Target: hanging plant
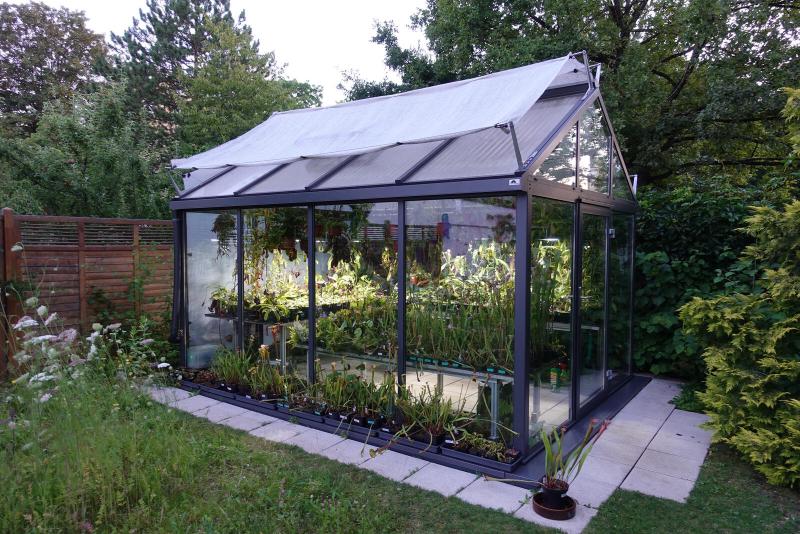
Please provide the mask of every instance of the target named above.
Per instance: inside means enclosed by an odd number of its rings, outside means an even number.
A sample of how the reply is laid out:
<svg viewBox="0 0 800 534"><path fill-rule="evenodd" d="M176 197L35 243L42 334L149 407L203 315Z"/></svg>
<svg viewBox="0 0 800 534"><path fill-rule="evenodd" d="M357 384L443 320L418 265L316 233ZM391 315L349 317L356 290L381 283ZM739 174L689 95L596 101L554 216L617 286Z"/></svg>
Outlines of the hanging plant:
<svg viewBox="0 0 800 534"><path fill-rule="evenodd" d="M236 220L234 216L226 211L217 215L212 226L212 231L217 235L217 257L228 255L231 251L231 247L235 244Z"/></svg>

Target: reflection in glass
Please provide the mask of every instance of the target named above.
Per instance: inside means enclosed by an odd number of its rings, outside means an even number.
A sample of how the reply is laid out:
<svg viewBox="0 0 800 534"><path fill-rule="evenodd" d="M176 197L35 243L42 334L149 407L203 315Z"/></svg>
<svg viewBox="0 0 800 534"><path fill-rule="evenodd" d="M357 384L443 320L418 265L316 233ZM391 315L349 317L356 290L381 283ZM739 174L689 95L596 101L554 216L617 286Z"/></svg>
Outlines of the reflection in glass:
<svg viewBox="0 0 800 534"><path fill-rule="evenodd" d="M631 348L630 343L630 311L632 303L631 286L631 280L633 261L632 241L633 233L633 215L614 212L613 219L614 236L610 241L609 287L609 349L608 362L606 374L609 383L622 378L628 374L630 369Z"/></svg>
<svg viewBox="0 0 800 534"><path fill-rule="evenodd" d="M609 179L609 145L610 137L601 108L596 103L595 106L585 111L581 119L580 126L579 156L578 163L578 184L580 188L608 194Z"/></svg>
<svg viewBox="0 0 800 534"><path fill-rule="evenodd" d="M612 187L613 193L613 197L626 200L634 200L626 175L619 159L619 155L615 152L614 154L613 169L613 183Z"/></svg>
<svg viewBox="0 0 800 534"><path fill-rule="evenodd" d="M572 186L575 185L576 167L576 136L577 128L575 125L570 131L547 157L536 171L534 175L535 177L552 181Z"/></svg>
<svg viewBox="0 0 800 534"><path fill-rule="evenodd" d="M334 369L348 371L380 383L386 374L395 371L397 347L397 232L398 216L396 203L364 203L356 204L319 206L315 209L316 277L316 358L322 372Z"/></svg>
<svg viewBox="0 0 800 534"><path fill-rule="evenodd" d="M511 424L512 405L514 313L515 200L511 197L427 200L406 203L406 262L408 274L406 296L406 352L407 382L412 391L426 387L437 387L458 404L460 399L466 399L466 408L478 416L473 429L493 438L499 437Z"/></svg>
<svg viewBox="0 0 800 534"><path fill-rule="evenodd" d="M606 217L587 213L582 215L582 279L580 309L581 317L580 329L581 351L580 380L579 389L581 405L603 388L604 343L605 322L604 318L606 250Z"/></svg>
<svg viewBox="0 0 800 534"><path fill-rule="evenodd" d="M306 341L300 338L307 331L308 295L307 262L307 209L302 207L244 209L244 273L245 349L254 354L261 345L265 345L268 359L275 365L280 365L285 374L295 372L305 377L307 370Z"/></svg>
<svg viewBox="0 0 800 534"><path fill-rule="evenodd" d="M549 429L569 420L572 359L571 355L572 267L572 241L574 222L574 210L572 204L537 198L533 198L532 204L531 249L531 302L529 368L530 405L529 435L531 444L539 442L541 428Z"/></svg>
<svg viewBox="0 0 800 534"><path fill-rule="evenodd" d="M185 217L186 227L186 309L188 325L186 363L190 368L203 368L209 366L218 347L234 347L236 342L237 283L236 278L236 260L237 246L236 213L232 211L213 212L187 212Z"/></svg>

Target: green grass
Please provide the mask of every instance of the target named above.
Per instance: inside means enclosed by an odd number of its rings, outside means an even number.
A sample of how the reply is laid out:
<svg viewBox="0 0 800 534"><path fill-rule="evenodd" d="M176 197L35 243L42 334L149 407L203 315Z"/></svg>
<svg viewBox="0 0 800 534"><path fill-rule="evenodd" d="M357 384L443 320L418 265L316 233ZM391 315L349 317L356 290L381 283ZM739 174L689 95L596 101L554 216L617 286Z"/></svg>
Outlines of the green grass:
<svg viewBox="0 0 800 534"><path fill-rule="evenodd" d="M20 412L16 430L0 428L0 532L88 532L90 524L94 532L382 532L546 532L543 528L494 512L384 479L367 471L345 466L291 447L270 443L159 405L129 387L102 382L83 381L63 387L57 396L44 404L32 403ZM767 487L753 471L725 448L714 448L688 503L684 505L617 490L590 525L588 532L725 532L799 532L798 493Z"/></svg>
<svg viewBox="0 0 800 534"><path fill-rule="evenodd" d="M0 532L79 532L83 523L90 523L95 532L452 532L544 532L540 528L499 512L494 512L387 480L372 473L307 454L297 448L275 444L162 407L127 388L108 385L66 387L59 396L21 416L32 422L13 431L1 430L0 487Z"/></svg>
<svg viewBox="0 0 800 534"><path fill-rule="evenodd" d="M722 446L712 446L693 491L685 504L655 498L632 492L617 490L601 508L586 530L585 534L597 534L611 532L642 533L680 532L715 533L800 533L800 493L786 489L770 486L729 448Z"/></svg>

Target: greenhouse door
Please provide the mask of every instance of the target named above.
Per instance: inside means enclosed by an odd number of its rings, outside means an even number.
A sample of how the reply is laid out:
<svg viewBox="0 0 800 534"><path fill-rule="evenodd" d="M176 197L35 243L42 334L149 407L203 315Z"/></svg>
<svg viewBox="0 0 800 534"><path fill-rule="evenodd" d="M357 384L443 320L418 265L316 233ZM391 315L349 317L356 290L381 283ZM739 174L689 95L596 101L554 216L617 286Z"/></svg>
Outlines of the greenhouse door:
<svg viewBox="0 0 800 534"><path fill-rule="evenodd" d="M604 390L606 343L607 256L609 216L589 206L581 206L580 229L579 235L581 264L580 277L577 289L579 301L579 326L577 344L577 404L579 409Z"/></svg>

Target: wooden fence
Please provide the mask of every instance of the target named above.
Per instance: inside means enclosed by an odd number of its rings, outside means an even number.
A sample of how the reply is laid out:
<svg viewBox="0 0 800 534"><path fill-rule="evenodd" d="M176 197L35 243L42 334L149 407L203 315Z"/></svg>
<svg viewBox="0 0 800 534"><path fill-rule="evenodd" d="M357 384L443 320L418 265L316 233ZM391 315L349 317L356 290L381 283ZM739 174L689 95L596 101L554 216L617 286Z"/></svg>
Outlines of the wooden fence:
<svg viewBox="0 0 800 534"><path fill-rule="evenodd" d="M165 312L171 303L173 274L172 252L172 221L157 220L119 219L18 215L6 207L0 221L0 278L5 288L2 304L12 322L24 313L24 300L36 294L41 303L48 306L50 313L57 313L63 327L74 327L86 334L93 322L117 319L133 313L155 315ZM0 373L4 372L9 356L13 354L12 339L4 339L7 328L0 328L0 344L3 354L0 363Z"/></svg>

